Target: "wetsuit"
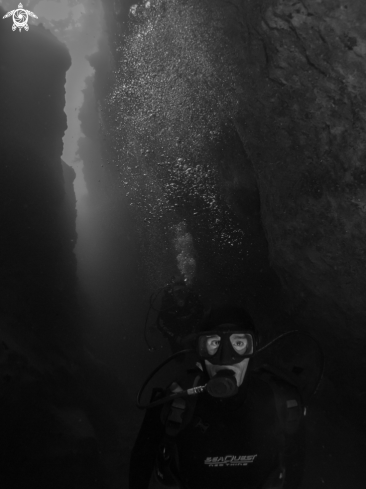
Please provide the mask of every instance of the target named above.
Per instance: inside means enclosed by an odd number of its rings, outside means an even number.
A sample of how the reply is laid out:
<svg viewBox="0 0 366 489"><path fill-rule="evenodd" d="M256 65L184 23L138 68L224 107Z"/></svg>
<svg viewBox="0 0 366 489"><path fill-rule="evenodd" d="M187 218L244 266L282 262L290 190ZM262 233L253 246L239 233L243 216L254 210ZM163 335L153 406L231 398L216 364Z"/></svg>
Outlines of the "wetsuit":
<svg viewBox="0 0 366 489"><path fill-rule="evenodd" d="M283 427L286 415L286 399L282 401L283 406L279 408L279 399L274 394L272 387L258 375L249 372L237 395L226 399L213 398L207 392L196 397L193 413L189 414L189 423L174 436L166 435L161 406L148 411L132 452L130 468L130 489L148 489L152 470L162 487L176 477L180 484L170 486L188 489L280 489L288 487L294 489L301 474L299 457L303 447L303 432L297 418L295 429ZM285 466L292 483L283 485L285 477ZM164 458L168 460L170 471L164 471ZM283 420L279 414L279 409L283 411ZM296 393L291 393L291 397L296 398ZM290 473L295 471L295 477Z"/></svg>

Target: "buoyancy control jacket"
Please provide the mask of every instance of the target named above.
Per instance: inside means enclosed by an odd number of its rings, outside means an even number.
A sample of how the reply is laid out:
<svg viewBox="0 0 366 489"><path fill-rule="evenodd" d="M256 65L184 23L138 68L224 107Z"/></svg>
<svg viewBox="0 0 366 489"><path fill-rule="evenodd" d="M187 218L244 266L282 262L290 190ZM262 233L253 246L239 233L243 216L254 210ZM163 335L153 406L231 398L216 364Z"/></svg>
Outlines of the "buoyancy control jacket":
<svg viewBox="0 0 366 489"><path fill-rule="evenodd" d="M295 387L263 369L249 373L235 397L224 399L213 398L207 393L191 398L178 398L170 403L152 409L147 412L131 455L129 489L148 489L152 473L163 487L174 487L184 489L275 489L283 487L284 479L292 479L291 488L296 488L297 479L301 480L301 468L304 448L303 411L301 399ZM180 388L184 389L205 382L204 373L198 369L190 371L178 384L171 385L170 392Z"/></svg>

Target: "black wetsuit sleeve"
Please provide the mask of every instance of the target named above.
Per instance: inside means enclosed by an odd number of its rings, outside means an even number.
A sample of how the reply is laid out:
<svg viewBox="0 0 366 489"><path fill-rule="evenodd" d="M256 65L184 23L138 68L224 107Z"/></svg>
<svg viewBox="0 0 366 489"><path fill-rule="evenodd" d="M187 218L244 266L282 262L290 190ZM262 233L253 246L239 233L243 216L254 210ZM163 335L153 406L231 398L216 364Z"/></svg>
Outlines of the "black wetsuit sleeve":
<svg viewBox="0 0 366 489"><path fill-rule="evenodd" d="M165 428L160 418L161 406L148 410L147 411L131 453L129 472L129 489L146 489L148 488L155 461L155 457L157 452L158 447L164 436Z"/></svg>

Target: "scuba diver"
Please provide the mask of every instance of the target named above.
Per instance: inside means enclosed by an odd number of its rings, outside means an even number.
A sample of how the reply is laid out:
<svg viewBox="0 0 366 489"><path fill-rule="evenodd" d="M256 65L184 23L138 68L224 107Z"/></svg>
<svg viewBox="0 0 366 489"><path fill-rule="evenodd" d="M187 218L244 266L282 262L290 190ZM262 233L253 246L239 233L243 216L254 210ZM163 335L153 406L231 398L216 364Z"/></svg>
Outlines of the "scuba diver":
<svg viewBox="0 0 366 489"><path fill-rule="evenodd" d="M192 334L197 332L204 314L204 308L199 296L186 283L182 277L174 276L171 284L165 287L160 310L156 321L158 329L169 342L172 353L175 353L184 349L185 339Z"/></svg>
<svg viewBox="0 0 366 489"><path fill-rule="evenodd" d="M146 406L139 405L139 398L144 387L157 370L146 381L138 396L138 407L148 408L131 454L129 480L129 489L297 489L302 478L305 443L304 417L305 411L301 394L294 384L275 375L264 368L254 368L253 357L259 349L253 320L243 308L224 306L212 310L193 340L197 356L196 368L188 370L182 377L164 390L154 388L150 404Z"/></svg>

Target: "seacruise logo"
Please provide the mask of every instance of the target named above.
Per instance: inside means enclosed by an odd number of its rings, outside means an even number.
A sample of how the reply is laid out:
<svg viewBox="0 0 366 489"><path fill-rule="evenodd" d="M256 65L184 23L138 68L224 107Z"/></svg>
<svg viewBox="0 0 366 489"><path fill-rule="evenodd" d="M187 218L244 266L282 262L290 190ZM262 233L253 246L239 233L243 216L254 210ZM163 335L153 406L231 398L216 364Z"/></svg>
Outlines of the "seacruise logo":
<svg viewBox="0 0 366 489"><path fill-rule="evenodd" d="M22 3L18 3L18 9L13 10L7 13L3 16L3 20L4 19L8 17L13 16L13 23L12 30L15 31L17 27L18 28L20 32L23 27L25 31L29 31L28 21L28 17L30 16L34 18L38 18L34 13L28 10L24 9Z"/></svg>
<svg viewBox="0 0 366 489"><path fill-rule="evenodd" d="M257 456L257 454L253 455L243 455L241 456L229 455L218 457L207 457L204 462L204 464L212 467L227 466L245 466L249 464L254 462L254 461Z"/></svg>

